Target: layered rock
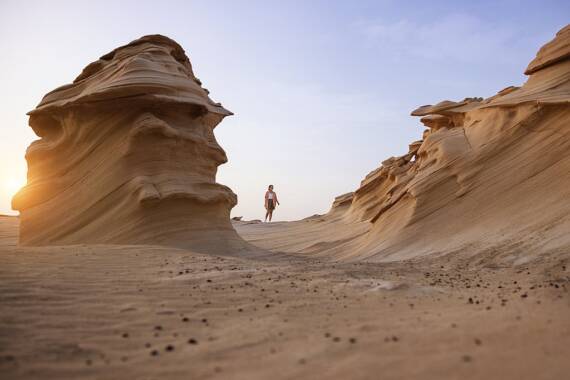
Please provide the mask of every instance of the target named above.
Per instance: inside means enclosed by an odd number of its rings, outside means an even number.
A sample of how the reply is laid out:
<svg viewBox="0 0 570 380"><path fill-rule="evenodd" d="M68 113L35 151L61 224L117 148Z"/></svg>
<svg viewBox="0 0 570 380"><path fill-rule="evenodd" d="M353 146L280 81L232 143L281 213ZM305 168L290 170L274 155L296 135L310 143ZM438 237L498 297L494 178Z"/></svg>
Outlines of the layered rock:
<svg viewBox="0 0 570 380"><path fill-rule="evenodd" d="M461 253L460 257L490 263L489 258L512 262L522 262L547 255L570 255L570 109L570 25L540 50L527 69L528 81L521 87L509 86L488 99L470 98L455 102L446 100L436 104L422 106L412 112L426 128L421 140L411 143L407 154L383 161L380 167L368 174L351 196L338 197L330 212L290 240L289 246L280 245L279 250L296 250L343 259L396 260L436 254ZM316 239L309 245L305 243L307 235ZM288 230L296 233L292 225ZM274 248L268 243L265 248Z"/></svg>
<svg viewBox="0 0 570 380"><path fill-rule="evenodd" d="M20 243L26 245L71 244L83 243L164 244L197 248L208 247L209 252L242 248L247 246L234 231L229 219L230 210L237 202L237 197L229 188L215 182L217 167L227 161L226 154L216 141L213 129L231 112L211 100L192 70L191 63L180 45L163 35L146 36L114 50L87 66L72 84L62 86L47 94L30 114L30 126L41 139L31 144L26 153L28 165L28 183L13 199L13 208L20 211Z"/></svg>
<svg viewBox="0 0 570 380"><path fill-rule="evenodd" d="M526 75L530 75L535 73L540 70L566 60L570 59L570 26L569 24L557 33L556 37L551 41L543 46L539 51L536 57L529 64L525 72Z"/></svg>
<svg viewBox="0 0 570 380"><path fill-rule="evenodd" d="M527 71L530 77L522 87L508 87L489 99L467 98L458 102L444 101L432 106L423 106L411 112L428 128L421 143L415 143L417 159L412 163L404 156L390 162L388 168L395 174L385 177L370 190L363 186L355 192L375 192L376 204L371 228L361 249L364 255L396 258L456 250L489 250L501 248L505 256L523 246L538 252L570 246L570 239L561 232L570 228L570 207L567 201L570 196L570 59L568 52L569 30L567 26L551 42L541 49Z"/></svg>

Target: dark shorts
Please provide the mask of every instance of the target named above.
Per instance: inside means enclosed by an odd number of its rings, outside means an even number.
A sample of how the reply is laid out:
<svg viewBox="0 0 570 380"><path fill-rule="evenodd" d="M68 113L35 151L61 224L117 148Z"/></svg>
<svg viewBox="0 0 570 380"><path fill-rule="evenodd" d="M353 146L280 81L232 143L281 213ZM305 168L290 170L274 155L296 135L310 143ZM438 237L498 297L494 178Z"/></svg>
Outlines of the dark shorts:
<svg viewBox="0 0 570 380"><path fill-rule="evenodd" d="M275 208L274 200L272 199L268 199L267 206L268 210L274 210Z"/></svg>

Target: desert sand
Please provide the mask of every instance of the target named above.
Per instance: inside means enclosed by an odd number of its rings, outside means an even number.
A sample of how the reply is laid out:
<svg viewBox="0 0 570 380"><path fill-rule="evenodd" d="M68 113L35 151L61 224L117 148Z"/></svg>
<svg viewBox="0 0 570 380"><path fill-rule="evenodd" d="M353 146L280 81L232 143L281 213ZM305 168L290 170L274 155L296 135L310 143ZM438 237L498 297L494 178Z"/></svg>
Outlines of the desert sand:
<svg viewBox="0 0 570 380"><path fill-rule="evenodd" d="M17 248L17 218L2 217L1 222L0 287L1 306L0 369L3 379L262 379L325 378L348 379L392 379L411 378L434 379L564 379L569 372L568 349L570 342L570 297L568 292L569 262L549 260L527 266L473 266L469 258L455 261L445 258L388 263L339 263L278 255L255 260L196 253L182 249L154 246L83 245L39 248ZM280 228L280 222L262 227Z"/></svg>
<svg viewBox="0 0 570 380"><path fill-rule="evenodd" d="M565 379L570 371L570 108L570 27L565 28L539 51L526 70L529 80L520 87L508 86L489 99L474 97L422 106L412 112L426 128L402 156L385 159L352 193L337 196L328 213L292 222L261 223L228 218L237 199L230 189L215 182L216 167L226 160L215 140L212 129L230 112L212 101L192 72L190 62L179 44L163 36L146 36L107 54L87 67L74 83L49 93L30 115L30 125L41 138L28 149L29 184L13 199L21 217L0 217L0 374L3 379L300 379Z"/></svg>

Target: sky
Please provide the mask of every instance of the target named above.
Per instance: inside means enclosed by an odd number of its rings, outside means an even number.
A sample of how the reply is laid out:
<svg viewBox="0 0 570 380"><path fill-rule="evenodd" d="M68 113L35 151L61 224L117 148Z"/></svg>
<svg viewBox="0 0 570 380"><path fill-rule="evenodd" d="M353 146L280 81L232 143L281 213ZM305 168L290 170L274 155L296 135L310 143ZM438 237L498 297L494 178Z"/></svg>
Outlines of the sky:
<svg viewBox="0 0 570 380"><path fill-rule="evenodd" d="M25 149L37 137L29 127L27 115L48 91L72 81L85 66L111 50L147 34L165 34L180 43L187 52L197 76L210 91L210 97L235 113L214 130L219 143L226 151L230 161L219 168L217 181L232 188L239 200L231 215L252 219L264 218L263 197L268 184L273 184L282 204L275 212L275 220L293 220L328 211L335 196L355 190L365 175L390 156L406 154L408 143L420 139L424 127L409 113L420 105L477 96L487 97L510 85L521 85L526 80L523 71L541 46L570 21L570 1L335 1L331 0L195 1L57 1L0 0L0 213L16 213L10 209L11 195L26 181Z"/></svg>

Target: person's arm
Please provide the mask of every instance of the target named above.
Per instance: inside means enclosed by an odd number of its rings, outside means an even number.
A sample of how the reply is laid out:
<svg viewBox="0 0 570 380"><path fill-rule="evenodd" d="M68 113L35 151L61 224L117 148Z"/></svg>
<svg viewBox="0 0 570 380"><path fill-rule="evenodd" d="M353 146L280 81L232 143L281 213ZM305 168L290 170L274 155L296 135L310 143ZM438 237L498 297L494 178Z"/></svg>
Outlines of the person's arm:
<svg viewBox="0 0 570 380"><path fill-rule="evenodd" d="M268 192L265 193L264 202L264 206L267 210L268 206Z"/></svg>

